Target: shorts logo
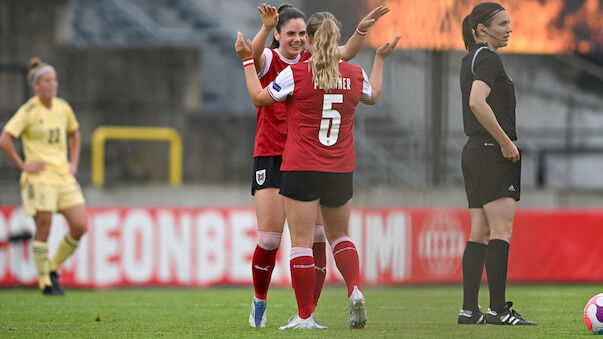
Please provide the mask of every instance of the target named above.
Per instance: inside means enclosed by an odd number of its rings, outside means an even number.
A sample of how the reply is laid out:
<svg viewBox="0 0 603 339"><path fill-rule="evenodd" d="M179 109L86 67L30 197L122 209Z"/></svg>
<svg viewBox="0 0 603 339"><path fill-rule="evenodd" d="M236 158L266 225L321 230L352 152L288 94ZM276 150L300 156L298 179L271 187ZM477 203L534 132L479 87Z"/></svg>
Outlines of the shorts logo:
<svg viewBox="0 0 603 339"><path fill-rule="evenodd" d="M263 185L264 181L265 183L266 173L266 169L264 169L256 171L256 181L258 185Z"/></svg>
<svg viewBox="0 0 603 339"><path fill-rule="evenodd" d="M272 86L274 90L277 90L275 91L280 92L281 88L276 82L273 82L273 86Z"/></svg>
<svg viewBox="0 0 603 339"><path fill-rule="evenodd" d="M508 187L508 191L515 192L516 190L514 186L515 185L511 185Z"/></svg>

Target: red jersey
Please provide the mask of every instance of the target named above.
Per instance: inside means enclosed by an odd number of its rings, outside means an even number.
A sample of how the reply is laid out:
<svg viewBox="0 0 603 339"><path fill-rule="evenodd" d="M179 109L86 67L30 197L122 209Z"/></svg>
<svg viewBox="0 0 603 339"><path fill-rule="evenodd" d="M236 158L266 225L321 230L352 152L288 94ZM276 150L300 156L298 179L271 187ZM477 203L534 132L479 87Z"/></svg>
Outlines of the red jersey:
<svg viewBox="0 0 603 339"><path fill-rule="evenodd" d="M254 156L273 156L282 155L285 146L287 130L285 116L286 102L278 102L269 106L257 108L257 125L254 148ZM310 58L310 53L306 50L301 53L297 58L292 60L284 58L276 49L264 49L265 63L264 67L258 75L263 88L271 83L283 69L300 61L304 61Z"/></svg>
<svg viewBox="0 0 603 339"><path fill-rule="evenodd" d="M283 70L269 86L269 91L275 100L281 101L286 98L287 136L286 143L283 155L282 171L315 171L337 173L348 173L354 171L355 158L353 132L353 115L358 102L362 99L370 98L372 90L365 72L361 67L341 61L339 65L340 76L336 89L326 92L314 84L309 63L305 62L292 65Z"/></svg>

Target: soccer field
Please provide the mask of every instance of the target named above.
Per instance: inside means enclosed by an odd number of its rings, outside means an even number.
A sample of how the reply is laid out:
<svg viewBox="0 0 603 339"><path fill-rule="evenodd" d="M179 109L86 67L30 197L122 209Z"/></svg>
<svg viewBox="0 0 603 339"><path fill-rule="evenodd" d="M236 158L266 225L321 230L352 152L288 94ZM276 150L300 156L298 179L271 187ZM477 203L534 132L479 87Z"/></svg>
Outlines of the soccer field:
<svg viewBox="0 0 603 339"><path fill-rule="evenodd" d="M517 337L571 337L592 335L586 328L583 321L583 307L590 297L603 291L602 285L509 285L507 298L516 302L517 310L527 319L539 322L538 326L520 327L481 325L460 326L455 323L462 300L461 285L438 286L406 286L391 288L364 288L369 320L365 329L355 330L348 329L345 288L337 286L329 286L324 289L316 314L317 319L329 328L325 330L301 331L279 331L278 327L285 324L290 316L296 313L295 298L292 289L274 288L270 290L268 304L268 326L263 329L249 328L248 321L252 291L251 287L215 288L201 290L179 289L134 288L99 291L68 289L66 297L44 297L35 289L0 289L0 337L56 337L89 337L112 338L135 337L195 337L216 338L227 337L240 338L261 336L266 338L295 337L411 338L490 337L502 338ZM483 284L480 299L481 307L488 308L487 286Z"/></svg>

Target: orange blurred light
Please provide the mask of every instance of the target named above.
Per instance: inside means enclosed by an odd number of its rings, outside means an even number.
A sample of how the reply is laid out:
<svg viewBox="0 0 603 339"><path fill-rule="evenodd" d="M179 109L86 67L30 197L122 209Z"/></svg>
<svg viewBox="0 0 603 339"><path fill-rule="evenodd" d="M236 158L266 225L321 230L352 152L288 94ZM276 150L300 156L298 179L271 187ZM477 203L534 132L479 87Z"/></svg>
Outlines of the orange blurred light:
<svg viewBox="0 0 603 339"><path fill-rule="evenodd" d="M507 46L502 51L520 53L571 53L577 50L582 53L591 52L595 44L603 45L603 11L598 0L586 0L581 7L566 14L562 14L564 7L564 0L505 0L499 2L509 14L513 31ZM367 0L370 8L382 4L391 7L391 12L379 20L367 38L367 44L376 47L388 41L396 34L403 35L397 48L408 49L465 50L462 35L461 23L465 16L469 14L474 6L484 1L473 0ZM585 32L578 37L576 31Z"/></svg>

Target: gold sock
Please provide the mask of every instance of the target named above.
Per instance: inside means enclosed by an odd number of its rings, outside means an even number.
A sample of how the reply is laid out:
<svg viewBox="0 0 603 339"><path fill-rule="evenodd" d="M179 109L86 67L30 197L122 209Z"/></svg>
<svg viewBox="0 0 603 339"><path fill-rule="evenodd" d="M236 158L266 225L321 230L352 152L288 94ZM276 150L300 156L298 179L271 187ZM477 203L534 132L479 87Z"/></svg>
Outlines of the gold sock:
<svg viewBox="0 0 603 339"><path fill-rule="evenodd" d="M38 241L34 241L33 246L33 251L34 259L38 273L39 278L38 280L40 289L44 289L44 287L52 285L49 275L48 247L45 242Z"/></svg>
<svg viewBox="0 0 603 339"><path fill-rule="evenodd" d="M57 272L60 266L77 248L80 242L75 240L68 234L62 239L59 245L55 254L50 264L50 272Z"/></svg>

